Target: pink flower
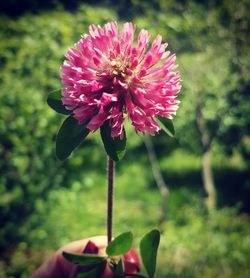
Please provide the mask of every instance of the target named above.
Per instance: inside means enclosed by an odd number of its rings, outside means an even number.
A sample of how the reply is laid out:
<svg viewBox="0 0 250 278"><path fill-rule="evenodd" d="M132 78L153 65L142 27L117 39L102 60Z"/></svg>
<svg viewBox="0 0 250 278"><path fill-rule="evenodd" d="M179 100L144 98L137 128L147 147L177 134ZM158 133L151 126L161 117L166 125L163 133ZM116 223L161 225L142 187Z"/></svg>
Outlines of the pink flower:
<svg viewBox="0 0 250 278"><path fill-rule="evenodd" d="M162 38L159 34L149 47L150 36L146 30L142 29L139 34L136 42L133 43L134 39L135 27L132 23L124 23L121 33L118 30L117 22L106 23L103 28L93 25L89 26L89 35L85 34L65 55L67 59L61 67L62 81L64 88L62 92L63 96L62 101L66 108L73 111L73 114L80 124L88 122L87 128L93 131L97 130L104 122L108 120L112 130L111 137L123 137L123 126L126 115L137 132L143 133L148 132L152 135L160 130L160 127L154 119L160 116L171 119L176 112L179 102L176 97L180 90L180 74L176 71L175 54L170 55L170 51L166 51L167 43L162 43Z"/></svg>

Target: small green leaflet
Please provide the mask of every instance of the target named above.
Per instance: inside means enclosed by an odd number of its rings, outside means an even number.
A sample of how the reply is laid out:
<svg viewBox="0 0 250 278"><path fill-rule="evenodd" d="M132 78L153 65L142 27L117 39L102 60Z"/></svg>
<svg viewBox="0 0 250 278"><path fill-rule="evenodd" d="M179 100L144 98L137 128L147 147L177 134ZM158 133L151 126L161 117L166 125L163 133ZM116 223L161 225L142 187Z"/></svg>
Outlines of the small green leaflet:
<svg viewBox="0 0 250 278"><path fill-rule="evenodd" d="M123 158L125 154L126 144L126 136L125 129L123 129L124 134L124 138L122 139L119 137L112 138L111 135L111 128L109 125L109 121L107 121L101 126L100 130L102 139L106 152L111 159L115 161L118 161Z"/></svg>
<svg viewBox="0 0 250 278"><path fill-rule="evenodd" d="M93 255L87 254L89 255L85 254L73 253L63 252L63 257L69 261L75 264L77 264L81 266L85 266L94 265L99 263L105 260L106 258L102 256Z"/></svg>
<svg viewBox="0 0 250 278"><path fill-rule="evenodd" d="M58 132L56 140L56 154L59 160L64 161L71 153L86 137L89 133L89 129L87 129L85 125L79 125L77 121L73 116L69 116L63 123Z"/></svg>
<svg viewBox="0 0 250 278"><path fill-rule="evenodd" d="M133 239L133 234L130 232L125 232L116 237L115 239L110 242L106 250L107 255L110 256L116 256L121 255L127 253L130 249L132 245Z"/></svg>
<svg viewBox="0 0 250 278"><path fill-rule="evenodd" d="M78 274L77 277L78 278L100 278L104 272L106 267L107 261L105 260L97 264L94 268L87 272L83 272Z"/></svg>
<svg viewBox="0 0 250 278"><path fill-rule="evenodd" d="M155 273L156 265L157 252L160 240L160 233L158 230L154 229L145 235L142 239L140 243L140 251L142 260L145 268L149 276L149 278L153 278Z"/></svg>
<svg viewBox="0 0 250 278"><path fill-rule="evenodd" d="M60 92L57 92L49 94L48 99L47 97L47 102L50 107L58 113L66 115L68 115L72 113L71 111L66 109L62 103L62 99L61 101L62 96Z"/></svg>
<svg viewBox="0 0 250 278"><path fill-rule="evenodd" d="M174 137L175 133L174 125L173 124L172 120L166 118L160 117L158 118L155 119L155 120L159 125L165 133L171 137Z"/></svg>

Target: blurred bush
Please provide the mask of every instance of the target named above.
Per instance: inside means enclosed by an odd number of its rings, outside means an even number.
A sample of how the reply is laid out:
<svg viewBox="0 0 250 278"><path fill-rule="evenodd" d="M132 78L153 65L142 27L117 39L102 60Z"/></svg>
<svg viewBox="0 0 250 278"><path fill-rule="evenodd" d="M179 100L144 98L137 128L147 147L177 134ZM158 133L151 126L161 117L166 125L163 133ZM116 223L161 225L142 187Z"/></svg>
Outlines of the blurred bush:
<svg viewBox="0 0 250 278"><path fill-rule="evenodd" d="M250 260L250 243L248 231L250 227L246 215L237 216L237 210L225 208L219 211L216 211L208 217L198 211L193 207L184 205L176 212L175 219L166 223L165 230L161 244L161 251L162 256L159 257L159 262L160 268L159 277L183 277L187 278L196 277L238 277L245 278L249 276L250 272L249 264Z"/></svg>
<svg viewBox="0 0 250 278"><path fill-rule="evenodd" d="M8 248L20 239L20 227L28 215L33 212L36 199L46 197L48 191L59 186L69 186L72 181L82 180L84 174L80 167L74 167L82 164L84 160L88 158L88 165L95 159L102 163L99 156L94 156L95 150L91 151L91 157L87 152L83 153L79 150L79 155L61 165L56 159L54 153L54 146L55 136L62 118L52 111L46 104L47 94L61 87L59 73L59 68L67 48L85 32L89 24L95 22L100 24L116 17L111 12L105 9L82 6L77 14L73 15L63 11L49 12L38 16L26 15L17 20L13 20L5 17L0 17L0 25L4 27L0 31L0 50L1 80L0 89L1 93L0 100L1 106L0 133L0 154L1 158L0 165L0 213L1 217L0 224L2 228L0 232L0 250ZM95 143L87 142L88 148Z"/></svg>

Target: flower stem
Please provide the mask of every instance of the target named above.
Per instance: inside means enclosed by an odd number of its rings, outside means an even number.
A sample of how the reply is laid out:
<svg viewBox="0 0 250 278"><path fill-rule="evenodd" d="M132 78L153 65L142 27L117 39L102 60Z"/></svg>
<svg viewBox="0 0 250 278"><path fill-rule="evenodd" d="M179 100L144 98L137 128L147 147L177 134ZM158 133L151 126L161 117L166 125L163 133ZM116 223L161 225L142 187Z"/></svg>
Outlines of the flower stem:
<svg viewBox="0 0 250 278"><path fill-rule="evenodd" d="M108 157L107 168L108 189L107 204L107 233L108 243L110 243L112 239L112 225L113 207L113 195L114 181L115 163L112 159Z"/></svg>

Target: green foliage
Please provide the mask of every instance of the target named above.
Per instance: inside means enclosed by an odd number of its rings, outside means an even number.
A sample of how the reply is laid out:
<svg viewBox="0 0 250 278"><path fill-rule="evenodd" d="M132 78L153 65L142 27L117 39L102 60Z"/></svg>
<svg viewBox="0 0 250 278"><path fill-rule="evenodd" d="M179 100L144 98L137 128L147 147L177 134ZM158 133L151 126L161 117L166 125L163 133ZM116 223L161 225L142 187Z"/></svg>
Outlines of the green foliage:
<svg viewBox="0 0 250 278"><path fill-rule="evenodd" d="M130 232L125 232L116 237L115 239L111 241L107 247L106 252L108 256L116 256L127 253L130 249L132 246L133 238L133 234Z"/></svg>
<svg viewBox="0 0 250 278"><path fill-rule="evenodd" d="M72 116L69 116L63 123L58 132L56 140L56 154L58 158L62 161L66 159L79 144L86 138L90 131L84 124L80 125L76 119Z"/></svg>
<svg viewBox="0 0 250 278"><path fill-rule="evenodd" d="M209 217L204 217L203 213L199 213L189 206L183 206L178 214L177 221L171 221L167 223L165 228L167 232L162 238L161 243L162 252L167 255L163 258L159 256L158 264L162 266L158 268L162 271L160 277L165 277L163 273L168 277L214 277L217 275L221 277L245 277L250 270L248 266L250 258L249 248L249 243L247 239L249 221L245 219L245 216L235 217L235 211L231 209L225 209L215 212ZM178 220L179 215L183 221Z"/></svg>
<svg viewBox="0 0 250 278"><path fill-rule="evenodd" d="M177 132L177 138L185 148L197 153L201 154L201 143L200 136L197 126L197 107L202 105L202 115L205 120L206 133L214 141L221 144L221 150L231 154L234 146L242 146L245 135L249 136L249 117L246 109L250 105L246 95L249 90L249 64L250 58L248 28L249 30L249 18L247 14L249 7L249 1L220 1L220 3L211 2L207 5L193 1L178 3L174 1L154 1L154 7L157 11L157 17L153 10L148 8L149 3L143 4L133 1L136 6L143 10L142 14L136 15L134 19L138 27L148 26L152 34L160 33L169 44L170 48L177 52L177 60L179 64L183 82L181 102L177 117L174 121Z"/></svg>
<svg viewBox="0 0 250 278"><path fill-rule="evenodd" d="M1 40L0 45L0 65L1 69L0 86L1 117L0 124L0 154L1 158L0 167L0 204L1 224L0 241L0 249L3 250L18 241L24 236L20 227L27 218L34 210L38 199L46 198L48 191L52 189L67 186L82 179L84 174L80 166L88 159L88 166L96 159L102 164L99 156L95 155L96 150L91 151L91 145L99 144L91 136L85 150L78 149L78 154L69 162L62 164L56 160L54 144L55 137L62 118L57 115L46 104L47 94L61 87L60 81L59 70L66 49L86 31L89 24L95 22L100 24L116 17L113 13L103 8L94 8L83 4L75 15L62 11L49 12L34 16L26 15L18 19L11 19L1 16L0 21L1 27L0 36Z"/></svg>
<svg viewBox="0 0 250 278"><path fill-rule="evenodd" d="M112 271L115 278L124 278L125 276L123 266L122 260L120 259L117 264L112 264L112 262L110 263L110 267Z"/></svg>
<svg viewBox="0 0 250 278"><path fill-rule="evenodd" d="M96 265L97 266L93 269L91 269L91 270L84 273L81 273L77 275L77 278L97 278L101 277L101 276L103 273L106 267L106 261L103 261Z"/></svg>
<svg viewBox="0 0 250 278"><path fill-rule="evenodd" d="M113 138L111 135L111 128L109 125L109 121L107 121L101 126L100 130L101 136L103 143L105 149L107 154L112 160L117 161L118 161L124 157L126 149L126 133L124 127L123 130L123 138L117 137Z"/></svg>
<svg viewBox="0 0 250 278"><path fill-rule="evenodd" d="M200 209L200 197L191 193L188 197L193 198L188 205L185 201L188 189L181 199L178 204L176 198L182 195L177 192L171 192L169 201L170 205L177 202L177 207L170 210L168 220L162 228L163 232L157 258L157 272L155 277L159 278L172 277L213 277L218 275L230 278L239 277L245 278L244 274L249 273L250 252L249 233L249 216L245 215L238 216L236 210L227 208L216 211L210 216L206 215L204 210ZM52 190L46 207L41 208L37 214L33 214L33 222L30 227L34 227L34 219L41 224L31 231L29 226L26 241L19 244L8 266L4 270L2 277L19 275L26 277L43 261L48 257L48 250L55 249L61 245L75 238L84 237L106 232L99 229L105 225L105 217L102 212L105 207L105 188L96 194L97 187L90 187L87 191L76 187L74 189ZM142 234L153 227L158 216L158 206L159 198L157 190L153 190L149 193L144 189L143 183L134 188L134 195L130 196L122 193L121 183L117 183L117 198L115 214L115 234L119 234L127 228L132 227L135 235L134 246L138 246ZM132 171L129 167L127 181L128 185L133 180ZM93 178L95 182L99 182L95 174ZM61 223L54 224L59 218ZM146 220L144 214L148 215Z"/></svg>
<svg viewBox="0 0 250 278"><path fill-rule="evenodd" d="M149 276L149 278L153 278L155 273L156 267L156 263L157 253L160 241L160 232L157 230L152 230L143 237L140 243L140 251L143 263L147 272Z"/></svg>
<svg viewBox="0 0 250 278"><path fill-rule="evenodd" d="M104 258L106 257L96 256L98 255L86 254L77 254L65 252L63 252L63 257L69 261L73 263L81 266L85 266L94 265L99 263L106 259Z"/></svg>
<svg viewBox="0 0 250 278"><path fill-rule="evenodd" d="M115 257L124 255L129 252L132 246L133 240L133 234L130 232L126 232L119 235L112 240L107 246L106 251L107 256L101 256L89 254L80 254L64 252L62 253L64 258L70 262L77 265L81 266L86 267L91 271L85 270L86 272L91 273L93 278L99 278L103 272L103 263L105 266L107 262L114 275L115 278L125 278L125 276L133 276L133 274L129 275L130 274L124 272L123 264L126 265L126 261L123 261L123 257L119 258L119 260L115 259ZM160 232L155 229L145 235L142 239L140 243L140 248L142 260L146 270L149 276L149 278L153 278L154 276L156 265L156 259L160 238ZM82 277L89 274L83 274L79 273L78 277ZM145 277L139 274L138 273L139 277ZM92 272L93 269L96 272Z"/></svg>
<svg viewBox="0 0 250 278"><path fill-rule="evenodd" d="M155 120L157 121L157 122L165 133L169 136L172 137L175 135L175 131L174 126L172 120L164 118L159 117L161 118Z"/></svg>
<svg viewBox="0 0 250 278"><path fill-rule="evenodd" d="M58 113L62 114L67 115L71 114L71 111L66 109L62 103L61 98L61 92L57 92L55 93L49 94L47 101L48 105L54 110Z"/></svg>
<svg viewBox="0 0 250 278"><path fill-rule="evenodd" d="M161 228L163 233L158 259L159 269L155 277L250 277L249 216L227 208L221 209L207 216L202 202L203 192L200 179L201 153L200 136L196 126L196 105L199 97L203 105L202 115L206 121L206 130L214 139L213 147L215 176L220 182L219 200L221 204L234 204L242 202L244 208L249 210L249 175L248 170L250 153L249 126L249 34L249 1L213 1L205 4L194 1L166 1L162 0L146 1L112 1L106 0L98 6L80 5L72 14L62 9L33 14L25 14L18 18L0 17L1 28L0 33L0 101L1 107L0 130L0 248L3 259L0 263L0 277L29 277L30 273L57 248L70 241L96 234L105 234L106 185L105 176L105 154L99 134L89 134L70 159L62 163L56 159L54 143L62 118L46 105L47 96L61 89L59 70L65 51L86 32L89 23L102 24L117 17L116 11L104 7L114 6L120 17L133 19L138 29L145 28L154 36L160 33L169 44L169 49L176 51L183 82L180 108L174 121L176 129L176 140L159 135L153 139L162 170L170 191L166 223ZM126 122L126 132L128 137L126 158L118 165L114 228L115 235L132 228L135 236L134 240L137 247L141 235L155 226L159 217L160 196L155 187L150 166L140 137L135 135L133 130ZM234 156L225 156L225 150Z"/></svg>

